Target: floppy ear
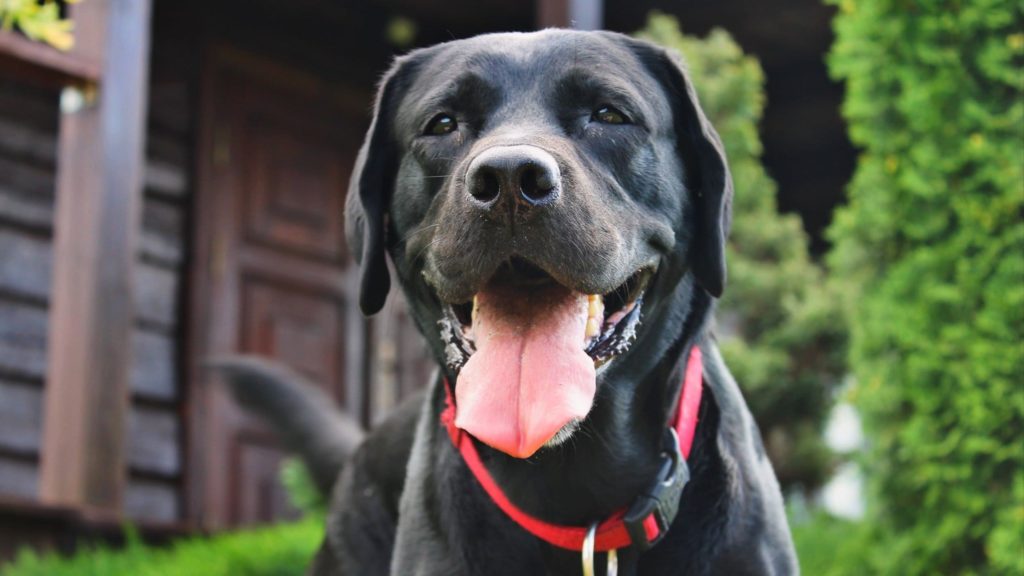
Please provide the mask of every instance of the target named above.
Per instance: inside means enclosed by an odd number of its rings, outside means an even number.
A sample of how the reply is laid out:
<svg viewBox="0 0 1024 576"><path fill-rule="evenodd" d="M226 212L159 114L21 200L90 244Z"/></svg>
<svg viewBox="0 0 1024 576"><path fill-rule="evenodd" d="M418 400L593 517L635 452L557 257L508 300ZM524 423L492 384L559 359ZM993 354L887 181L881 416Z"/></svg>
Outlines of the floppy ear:
<svg viewBox="0 0 1024 576"><path fill-rule="evenodd" d="M731 211L733 184L724 150L718 135L705 116L681 58L673 52L645 43L641 45L640 56L662 84L671 100L678 150L688 171L688 188L694 195L697 219L695 232L690 249L690 262L697 282L714 297L720 297L723 292L726 278L725 243L731 223Z"/></svg>
<svg viewBox="0 0 1024 576"><path fill-rule="evenodd" d="M408 58L398 58L381 82L375 102L373 118L352 172L346 202L345 226L347 243L356 261L361 267L359 281L359 306L364 315L370 316L381 310L385 303L391 284L386 260L387 236L387 212L394 183L398 150L392 131L395 106L412 67Z"/></svg>

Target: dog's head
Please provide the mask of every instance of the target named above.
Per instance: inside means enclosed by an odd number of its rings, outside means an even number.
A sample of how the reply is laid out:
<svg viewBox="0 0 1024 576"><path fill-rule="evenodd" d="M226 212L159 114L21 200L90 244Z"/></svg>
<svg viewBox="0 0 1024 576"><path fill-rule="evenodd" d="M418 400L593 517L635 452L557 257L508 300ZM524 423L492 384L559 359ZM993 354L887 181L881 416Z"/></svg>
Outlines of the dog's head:
<svg viewBox="0 0 1024 576"><path fill-rule="evenodd" d="M361 265L360 306L367 315L381 310L391 283L384 255L389 253L418 323L439 359L456 378L457 424L488 444L518 458L565 439L592 408L600 369L624 363L646 334L639 320L685 289L720 296L725 280L724 242L729 224L731 181L717 135L704 116L680 61L657 46L613 33L546 30L538 33L487 35L426 48L398 59L381 84L370 129L357 162L348 196L346 225L350 245Z"/></svg>

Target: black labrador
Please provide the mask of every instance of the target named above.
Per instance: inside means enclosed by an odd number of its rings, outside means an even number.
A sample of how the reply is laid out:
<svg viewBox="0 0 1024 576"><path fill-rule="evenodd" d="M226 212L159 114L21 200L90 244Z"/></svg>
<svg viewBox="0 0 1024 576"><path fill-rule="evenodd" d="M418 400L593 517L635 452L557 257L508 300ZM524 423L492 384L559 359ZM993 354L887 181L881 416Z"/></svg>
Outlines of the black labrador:
<svg viewBox="0 0 1024 576"><path fill-rule="evenodd" d="M439 419L450 403L458 409L454 427L468 435L490 477L511 503L537 521L583 528L633 504L664 476L666 424L673 415L691 347L703 351L703 397L687 467L690 481L666 501L668 530L656 541L616 549L618 575L796 574L798 569L778 485L749 410L706 330L713 307L725 284L725 240L730 223L732 185L722 147L678 58L655 45L612 32L549 31L487 35L421 49L397 59L380 86L373 120L352 176L346 218L349 243L361 266L360 307L368 315L381 310L390 287L389 256L415 319L441 369L432 385L365 436L284 369L251 359L227 360L219 366L242 402L272 421L290 447L302 454L320 488L333 491L325 541L310 571L316 575L477 576L582 574L581 551L547 543L510 518L482 488ZM596 574L606 574L606 555L597 554Z"/></svg>

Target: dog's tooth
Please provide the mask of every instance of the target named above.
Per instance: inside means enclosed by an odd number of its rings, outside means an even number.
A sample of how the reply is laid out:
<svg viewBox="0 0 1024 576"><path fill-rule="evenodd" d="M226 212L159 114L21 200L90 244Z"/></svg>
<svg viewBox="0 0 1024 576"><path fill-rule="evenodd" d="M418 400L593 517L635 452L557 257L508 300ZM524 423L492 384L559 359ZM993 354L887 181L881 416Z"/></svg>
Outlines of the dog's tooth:
<svg viewBox="0 0 1024 576"><path fill-rule="evenodd" d="M594 317L590 317L587 321L585 333L585 337L589 339L594 337L598 335L600 331L600 321Z"/></svg>
<svg viewBox="0 0 1024 576"><path fill-rule="evenodd" d="M471 324L475 326L477 324L476 320L478 312L478 298L475 294L472 301L471 320Z"/></svg>
<svg viewBox="0 0 1024 576"><path fill-rule="evenodd" d="M604 308L602 298L598 295L588 295L588 315L589 319L596 319L600 320L602 317Z"/></svg>

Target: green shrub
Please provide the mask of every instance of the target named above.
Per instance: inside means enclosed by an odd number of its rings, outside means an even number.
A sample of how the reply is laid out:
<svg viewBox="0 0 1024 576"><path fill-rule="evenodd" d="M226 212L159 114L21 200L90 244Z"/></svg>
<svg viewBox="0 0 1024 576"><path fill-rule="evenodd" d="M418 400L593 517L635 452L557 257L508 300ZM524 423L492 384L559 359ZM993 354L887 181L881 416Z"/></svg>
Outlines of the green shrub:
<svg viewBox="0 0 1024 576"><path fill-rule="evenodd" d="M279 477L291 504L306 516L322 519L326 518L327 504L325 495L321 494L311 477L306 467L298 457L292 457L285 460L281 466Z"/></svg>
<svg viewBox="0 0 1024 576"><path fill-rule="evenodd" d="M791 518L790 523L802 574L809 576L839 576L857 572L854 568L863 566L862 558L872 555L871 544L866 525L836 518L820 512L803 521ZM861 576L867 576L870 572L860 572Z"/></svg>
<svg viewBox="0 0 1024 576"><path fill-rule="evenodd" d="M69 558L52 555L41 556L27 550L21 552L12 564L0 569L0 576L107 576L120 575L143 576L302 576L322 536L322 522L313 518L297 523L223 534L207 538L198 537L180 541L166 548L156 548L143 545L131 530L128 534L128 541L124 549L114 550L105 547L86 549Z"/></svg>
<svg viewBox="0 0 1024 576"><path fill-rule="evenodd" d="M862 149L855 175L848 189L849 205L838 211L830 233L834 248L828 259L851 315L851 365L858 381L854 398L862 413L872 449L866 461L872 500L869 508L876 554L869 558L869 574L1024 574L1024 450L1020 444L1024 430L1024 151L1024 5L1018 0L829 0L840 8L834 23L837 39L828 60L833 75L847 83L844 111L854 143Z"/></svg>
<svg viewBox="0 0 1024 576"><path fill-rule="evenodd" d="M683 36L675 19L655 12L639 36L683 53L704 109L723 140L734 181L733 225L728 246L728 285L718 310L722 351L743 390L760 428L782 486L814 489L826 480L833 458L823 443L821 430L833 400L833 389L844 371L845 331L837 301L830 293L821 270L808 256L806 235L797 216L778 214L775 185L761 165L762 146L757 132L764 105L764 76L756 59L746 55L725 31L715 30L705 39Z"/></svg>

